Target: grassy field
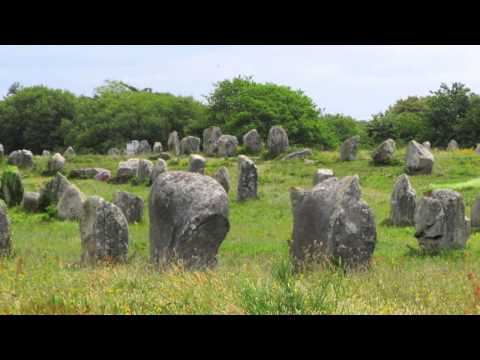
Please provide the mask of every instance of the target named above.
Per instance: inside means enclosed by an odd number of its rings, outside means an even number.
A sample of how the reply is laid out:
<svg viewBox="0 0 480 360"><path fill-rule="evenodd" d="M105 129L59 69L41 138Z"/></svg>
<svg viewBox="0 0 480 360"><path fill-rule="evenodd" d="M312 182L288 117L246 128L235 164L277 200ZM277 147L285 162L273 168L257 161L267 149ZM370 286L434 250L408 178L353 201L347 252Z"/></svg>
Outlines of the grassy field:
<svg viewBox="0 0 480 360"><path fill-rule="evenodd" d="M337 153L314 151L313 164L305 164L300 160L285 162L256 159L259 172L259 199L240 204L236 201L237 159L208 159L206 174L212 174L222 165L228 167L232 178L232 190L229 196L231 229L220 250L219 265L215 270L204 272L184 272L176 268L160 274L149 264L148 205L143 223L130 225L129 261L125 265L88 267L79 264L81 249L78 223L50 219L44 214L26 214L20 208L8 209L12 224L14 253L11 258L0 260L0 314L476 314L480 313L480 233L472 233L465 251L454 251L436 256L424 256L419 253L413 227L396 228L385 225L389 212L389 199L396 177L403 173L404 149L397 153L398 163L394 166L374 166L369 163L369 152L361 150L358 161L341 164ZM377 224L378 239L371 270L344 274L332 269L293 275L290 270L287 241L291 238L292 218L288 189L293 186L311 187L314 171L321 167L332 168L338 177L356 174L360 176L364 199L373 209ZM411 180L419 198L427 190L442 187L456 188L464 197L468 214L480 187L480 157L468 149L452 153L434 151L436 162L432 176L413 176ZM86 195L98 194L110 202L116 190L125 190L138 194L147 201L150 188L144 186L112 185L90 180L73 180ZM78 156L68 163L67 170L83 167L103 167L115 171L119 159L102 156ZM37 170L22 173L27 191L38 191L47 178L39 176L46 166L46 160L36 157ZM187 169L188 158L169 161L169 169Z"/></svg>

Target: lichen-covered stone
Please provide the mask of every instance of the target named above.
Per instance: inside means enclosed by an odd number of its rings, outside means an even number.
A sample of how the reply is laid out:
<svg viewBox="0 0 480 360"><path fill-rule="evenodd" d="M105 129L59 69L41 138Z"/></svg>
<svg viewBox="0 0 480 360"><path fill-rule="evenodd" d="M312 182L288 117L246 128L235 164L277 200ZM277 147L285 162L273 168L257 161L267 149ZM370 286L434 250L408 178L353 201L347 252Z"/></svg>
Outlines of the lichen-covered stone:
<svg viewBox="0 0 480 360"><path fill-rule="evenodd" d="M99 173L104 172L109 172L109 170L101 168L81 168L79 169L75 169L70 172L69 177L73 179L73 178L84 179L94 179Z"/></svg>
<svg viewBox="0 0 480 360"><path fill-rule="evenodd" d="M313 186L314 186L327 179L334 177L334 173L333 170L329 169L318 169L315 173L313 179Z"/></svg>
<svg viewBox="0 0 480 360"><path fill-rule="evenodd" d="M219 182L225 190L228 194L229 193L231 180L230 181L230 176L227 168L223 166L221 166L214 175L213 178Z"/></svg>
<svg viewBox="0 0 480 360"><path fill-rule="evenodd" d="M66 161L64 157L59 153L55 153L51 159L49 159L47 167L49 173L55 173L63 171L65 164Z"/></svg>
<svg viewBox="0 0 480 360"><path fill-rule="evenodd" d="M39 205L40 195L38 192L25 192L23 198L22 203L22 207L25 211L34 213L39 211L40 209Z"/></svg>
<svg viewBox="0 0 480 360"><path fill-rule="evenodd" d="M191 136L187 136L182 139L180 143L180 153L183 155L189 155L193 153L197 153L200 152L200 145L201 141L200 138Z"/></svg>
<svg viewBox="0 0 480 360"><path fill-rule="evenodd" d="M141 140L139 143L139 145L136 152L137 155L142 154L148 154L152 152L151 146L147 140Z"/></svg>
<svg viewBox="0 0 480 360"><path fill-rule="evenodd" d="M434 157L430 151L426 148L414 140L413 140L408 143L407 149L406 160L406 170L409 175L424 174L431 174L433 168L434 162Z"/></svg>
<svg viewBox="0 0 480 360"><path fill-rule="evenodd" d="M239 143L236 137L231 135L222 135L218 140L217 144L218 150L217 148L218 156L223 157L231 157L236 155L236 150Z"/></svg>
<svg viewBox="0 0 480 360"><path fill-rule="evenodd" d="M243 136L243 144L245 148L245 150L251 153L257 153L261 151L263 146L262 140L260 136L260 135L256 129L253 129L249 131Z"/></svg>
<svg viewBox="0 0 480 360"><path fill-rule="evenodd" d="M346 140L341 144L340 151L340 160L343 161L352 161L356 160L360 140L360 136L356 135Z"/></svg>
<svg viewBox="0 0 480 360"><path fill-rule="evenodd" d="M86 198L84 194L74 185L72 184L64 191L58 202L57 207L57 212L59 219L64 220L79 220L81 216L83 209L83 203Z"/></svg>
<svg viewBox="0 0 480 360"><path fill-rule="evenodd" d="M282 160L302 159L312 156L312 152L311 149L305 148L307 149L304 149L297 151L291 153L282 158Z"/></svg>
<svg viewBox="0 0 480 360"><path fill-rule="evenodd" d="M11 237L10 220L9 220L6 207L5 207L0 204L0 256L6 256L10 255L11 251Z"/></svg>
<svg viewBox="0 0 480 360"><path fill-rule="evenodd" d="M134 194L122 191L119 191L114 194L114 199L113 203L119 208L121 209L127 220L130 223L140 222L143 218L144 208L144 203L143 199L138 196Z"/></svg>
<svg viewBox="0 0 480 360"><path fill-rule="evenodd" d="M8 164L18 166L16 167L23 168L32 168L34 165L33 158L33 154L31 151L27 150L23 149L25 150L19 150L13 151L8 157L8 161L7 159Z"/></svg>
<svg viewBox="0 0 480 360"><path fill-rule="evenodd" d="M135 158L134 159L130 159L126 161L120 162L118 165L117 171L116 180L119 183L125 183L134 178L137 174L138 169L140 160Z"/></svg>
<svg viewBox="0 0 480 360"><path fill-rule="evenodd" d="M189 167L188 171L191 172L198 173L203 175L205 171L205 166L206 162L205 158L199 155L190 155L189 166Z"/></svg>
<svg viewBox="0 0 480 360"><path fill-rule="evenodd" d="M40 191L40 195L39 204L40 210L45 210L48 206L53 205L57 205L64 192L66 191L71 184L61 173L57 173L55 177L45 185Z"/></svg>
<svg viewBox="0 0 480 360"><path fill-rule="evenodd" d="M141 159L138 164L138 167L136 176L139 182L151 181L150 180L153 168L153 164L150 160Z"/></svg>
<svg viewBox="0 0 480 360"><path fill-rule="evenodd" d="M285 130L280 126L273 126L269 131L268 135L267 144L269 153L271 157L275 157L279 155L287 150L289 146L289 142L287 134Z"/></svg>
<svg viewBox="0 0 480 360"><path fill-rule="evenodd" d="M257 168L253 160L244 155L240 155L238 158L238 164L239 174L237 188L237 201L241 202L249 199L253 199L257 198L258 182L258 173Z"/></svg>
<svg viewBox="0 0 480 360"><path fill-rule="evenodd" d="M372 155L372 159L374 164L381 165L390 164L394 159L396 148L396 142L392 139L388 139L383 142L373 151Z"/></svg>
<svg viewBox="0 0 480 360"><path fill-rule="evenodd" d="M24 194L24 188L20 174L17 168L9 166L5 169L2 175L1 181L0 194L5 201L9 208L21 204Z"/></svg>
<svg viewBox="0 0 480 360"><path fill-rule="evenodd" d="M168 166L165 160L161 158L159 159L158 159L156 164L155 165L152 170L151 177L151 182L152 184L159 175L167 171L168 171Z"/></svg>
<svg viewBox="0 0 480 360"><path fill-rule="evenodd" d="M45 157L50 157L51 153L51 152L47 150L43 150L42 152L42 156Z"/></svg>
<svg viewBox="0 0 480 360"><path fill-rule="evenodd" d="M217 154L218 148L218 141L221 136L222 136L222 132L220 128L215 126L213 126L208 128L203 131L203 150L207 155L208 156L213 156Z"/></svg>
<svg viewBox="0 0 480 360"><path fill-rule="evenodd" d="M178 133L175 131L174 131L169 134L167 145L169 151L173 153L176 156L180 155L180 143Z"/></svg>
<svg viewBox="0 0 480 360"><path fill-rule="evenodd" d="M395 226L413 226L416 206L416 193L411 184L409 178L406 174L402 174L397 180L395 184L394 189L391 195L390 204L390 223Z"/></svg>

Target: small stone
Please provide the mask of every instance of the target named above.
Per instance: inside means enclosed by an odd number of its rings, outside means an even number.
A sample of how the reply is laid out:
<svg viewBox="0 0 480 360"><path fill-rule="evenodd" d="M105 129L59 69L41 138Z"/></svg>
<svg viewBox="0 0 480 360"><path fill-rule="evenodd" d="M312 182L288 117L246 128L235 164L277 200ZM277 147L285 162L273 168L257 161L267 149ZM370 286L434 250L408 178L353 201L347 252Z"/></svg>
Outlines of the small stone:
<svg viewBox="0 0 480 360"><path fill-rule="evenodd" d="M165 160L169 160L171 159L171 155L167 152L162 152L161 154L160 152L159 158Z"/></svg>
<svg viewBox="0 0 480 360"><path fill-rule="evenodd" d="M153 148L153 152L157 154L161 153L163 151L163 147L161 142L155 142Z"/></svg>
<svg viewBox="0 0 480 360"><path fill-rule="evenodd" d="M203 175L205 171L205 166L206 162L205 158L199 155L190 155L189 168L188 172L191 172L198 173Z"/></svg>
<svg viewBox="0 0 480 360"><path fill-rule="evenodd" d="M312 156L312 152L311 149L304 149L302 150L296 151L289 154L282 158L282 160L303 159L304 159L307 157Z"/></svg>
<svg viewBox="0 0 480 360"><path fill-rule="evenodd" d="M75 169L70 172L69 177L73 179L73 178L84 179L95 179L97 175L98 175L103 172L110 172L109 170L101 168L83 168L79 169Z"/></svg>
<svg viewBox="0 0 480 360"><path fill-rule="evenodd" d="M334 172L330 169L318 169L314 175L313 180L313 186L315 186L321 182L327 179L334 177Z"/></svg>
<svg viewBox="0 0 480 360"><path fill-rule="evenodd" d="M112 176L110 171L105 169L101 169L95 176L95 180L96 180L104 182L108 182L111 178Z"/></svg>
<svg viewBox="0 0 480 360"><path fill-rule="evenodd" d="M50 174L54 174L58 172L62 172L64 168L66 159L59 153L55 153L51 159L49 159L47 167L48 171Z"/></svg>
<svg viewBox="0 0 480 360"><path fill-rule="evenodd" d="M22 203L22 207L25 211L34 213L39 211L40 209L39 205L40 195L38 192L25 192L23 198Z"/></svg>
<svg viewBox="0 0 480 360"><path fill-rule="evenodd" d="M268 150L271 157L275 157L279 155L287 150L289 146L289 142L287 134L285 130L280 126L273 126L269 131L267 142Z"/></svg>
<svg viewBox="0 0 480 360"><path fill-rule="evenodd" d="M143 219L144 207L144 203L143 199L138 196L134 194L122 191L120 191L115 193L113 202L123 213L129 224L139 222Z"/></svg>
<svg viewBox="0 0 480 360"><path fill-rule="evenodd" d="M220 128L215 126L213 126L208 128L203 131L203 150L207 155L208 156L215 156L218 150L218 141L221 136L222 136L222 132Z"/></svg>
<svg viewBox="0 0 480 360"><path fill-rule="evenodd" d="M394 159L396 148L396 142L392 139L388 139L383 142L373 151L372 156L373 163L379 165L383 165L390 164Z"/></svg>
<svg viewBox="0 0 480 360"><path fill-rule="evenodd" d="M136 159L130 159L126 161L122 162L121 161L118 165L116 179L117 183L125 183L134 178L137 174L138 169L140 160L135 158Z"/></svg>
<svg viewBox="0 0 480 360"><path fill-rule="evenodd" d="M230 176L227 168L223 166L217 170L217 171L213 177L216 180L220 183L227 193L229 193L230 187Z"/></svg>
<svg viewBox="0 0 480 360"><path fill-rule="evenodd" d="M183 155L189 155L193 153L197 153L200 152L200 142L201 142L200 138L191 136L186 136L188 137L183 138L180 143L180 153Z"/></svg>
<svg viewBox="0 0 480 360"><path fill-rule="evenodd" d="M76 154L74 150L70 145L66 150L63 155L64 158L69 159L70 159L76 156Z"/></svg>

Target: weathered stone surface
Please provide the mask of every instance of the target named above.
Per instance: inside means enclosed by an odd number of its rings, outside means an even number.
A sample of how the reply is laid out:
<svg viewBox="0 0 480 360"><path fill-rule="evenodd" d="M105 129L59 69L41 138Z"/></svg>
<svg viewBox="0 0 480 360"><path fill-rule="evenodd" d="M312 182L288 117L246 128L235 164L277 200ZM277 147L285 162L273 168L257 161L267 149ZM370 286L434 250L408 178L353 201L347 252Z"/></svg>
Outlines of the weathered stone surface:
<svg viewBox="0 0 480 360"><path fill-rule="evenodd" d="M360 140L360 136L356 135L346 140L341 144L340 151L340 160L343 161L352 161L356 160Z"/></svg>
<svg viewBox="0 0 480 360"><path fill-rule="evenodd" d="M390 204L390 224L396 226L413 226L416 206L416 193L411 184L409 178L406 174L402 174L397 180L395 184L394 189L391 195Z"/></svg>
<svg viewBox="0 0 480 360"><path fill-rule="evenodd" d="M24 187L21 178L20 174L15 167L7 167L2 174L0 192L1 197L5 200L6 204L10 207L18 205L22 203L24 192Z"/></svg>
<svg viewBox="0 0 480 360"><path fill-rule="evenodd" d="M33 154L31 151L27 150L16 150L11 153L8 157L8 164L14 165L20 168L30 168L34 166L33 158Z"/></svg>
<svg viewBox="0 0 480 360"><path fill-rule="evenodd" d="M203 151L209 156L217 155L216 154L218 150L218 144L217 144L219 139L222 135L222 132L220 128L215 126L213 126L208 128L203 131Z"/></svg>
<svg viewBox="0 0 480 360"><path fill-rule="evenodd" d="M307 157L312 156L312 150L307 148L305 149L293 152L289 154L282 158L282 160L302 159L304 159Z"/></svg>
<svg viewBox="0 0 480 360"><path fill-rule="evenodd" d="M191 136L187 136L182 139L180 143L180 153L183 155L189 155L193 153L197 153L200 152L200 142L201 142L200 138Z"/></svg>
<svg viewBox="0 0 480 360"><path fill-rule="evenodd" d="M472 206L471 211L471 226L477 228L479 228L480 226L480 195L478 196L477 196Z"/></svg>
<svg viewBox="0 0 480 360"><path fill-rule="evenodd" d="M40 209L39 205L40 195L38 192L25 192L23 198L22 203L22 207L25 211L34 213L39 211Z"/></svg>
<svg viewBox="0 0 480 360"><path fill-rule="evenodd" d="M427 194L417 204L415 215L415 227L416 231L415 235L421 248L426 251L435 253L444 250L456 248L464 248L470 234L470 220L465 217L465 210L463 200L460 194L451 190L435 190L429 194Z"/></svg>
<svg viewBox="0 0 480 360"><path fill-rule="evenodd" d="M221 166L214 175L213 178L219 182L225 190L228 194L229 193L231 180L230 181L230 176L227 168L223 166Z"/></svg>
<svg viewBox="0 0 480 360"><path fill-rule="evenodd" d="M122 191L114 193L114 200L113 202L123 213L128 222L131 223L139 222L143 219L144 207L144 203L143 199L138 196L134 194Z"/></svg>
<svg viewBox="0 0 480 360"><path fill-rule="evenodd" d="M285 130L280 126L273 126L269 131L267 142L268 149L270 156L275 157L287 150L289 146L289 142L287 134Z"/></svg>
<svg viewBox="0 0 480 360"><path fill-rule="evenodd" d="M119 156L121 155L121 151L117 148L110 148L107 153L107 155L112 156Z"/></svg>
<svg viewBox="0 0 480 360"><path fill-rule="evenodd" d="M84 194L74 185L72 184L64 191L57 205L57 209L58 217L62 220L79 220L81 216L83 209L83 203L86 198Z"/></svg>
<svg viewBox="0 0 480 360"><path fill-rule="evenodd" d="M88 263L92 263L103 260L115 262L121 262L126 261L128 253L128 241L129 237L128 230L128 222L121 210L116 206L97 196L89 197L84 203L82 214L80 220L80 227L82 250L82 261Z"/></svg>
<svg viewBox="0 0 480 360"><path fill-rule="evenodd" d="M128 156L132 156L138 154L138 149L140 145L140 142L137 140L132 140L131 142L127 143L125 151L125 154Z"/></svg>
<svg viewBox="0 0 480 360"><path fill-rule="evenodd" d="M153 168L153 164L150 160L141 159L139 162L138 167L137 174L136 176L138 181L141 182L150 181L151 176Z"/></svg>
<svg viewBox="0 0 480 360"><path fill-rule="evenodd" d="M70 145L65 151L63 155L64 158L68 159L72 158L76 156L76 154L74 150Z"/></svg>
<svg viewBox="0 0 480 360"><path fill-rule="evenodd" d="M423 145L427 150L431 151L431 143L428 141L426 141L422 143L422 147Z"/></svg>
<svg viewBox="0 0 480 360"><path fill-rule="evenodd" d="M150 244L151 258L153 262L163 266L172 263L179 263L188 269L195 269L216 266L218 249L229 231L228 209L228 196L222 186L213 178L195 173L183 172L168 172L158 176L151 190L149 201L150 229Z"/></svg>
<svg viewBox="0 0 480 360"><path fill-rule="evenodd" d="M247 151L253 153L257 153L261 151L263 146L262 140L260 136L260 135L256 129L253 129L249 131L243 136L243 144L246 150Z"/></svg>
<svg viewBox="0 0 480 360"><path fill-rule="evenodd" d="M137 172L139 167L140 160L135 158L122 162L121 161L118 165L116 178L117 182L121 183L125 183L137 176Z"/></svg>
<svg viewBox="0 0 480 360"><path fill-rule="evenodd" d="M137 149L137 153L135 154L147 154L152 152L152 149L148 141L146 140L141 140Z"/></svg>
<svg viewBox="0 0 480 360"><path fill-rule="evenodd" d="M64 176L57 172L56 176L41 189L40 192L39 206L42 211L46 209L50 205L57 205L60 199L71 184Z"/></svg>
<svg viewBox="0 0 480 360"><path fill-rule="evenodd" d="M0 256L8 256L11 252L11 235L10 222L7 213L6 207L0 205Z"/></svg>
<svg viewBox="0 0 480 360"><path fill-rule="evenodd" d="M358 175L343 178L339 181L335 178L330 178L321 182L311 190L291 189L291 198L294 222L293 231L293 240L290 247L290 251L293 262L297 269L315 262L339 262L348 268L364 267L368 265L374 251L376 243L376 228L373 212L365 202L361 200L361 192Z"/></svg>
<svg viewBox="0 0 480 360"><path fill-rule="evenodd" d="M112 177L111 171L110 170L102 169L95 175L95 179L99 181L105 182L109 181Z"/></svg>
<svg viewBox="0 0 480 360"><path fill-rule="evenodd" d="M165 160L169 160L171 159L171 155L167 152L163 152L159 154L159 158Z"/></svg>
<svg viewBox="0 0 480 360"><path fill-rule="evenodd" d="M153 152L157 154L159 154L163 152L163 147L161 142L155 142L153 148Z"/></svg>
<svg viewBox="0 0 480 360"><path fill-rule="evenodd" d="M180 143L178 135L179 134L175 131L174 131L169 134L169 135L167 143L168 149L168 151L173 153L176 156L180 155Z"/></svg>
<svg viewBox="0 0 480 360"><path fill-rule="evenodd" d="M448 144L447 149L447 151L455 151L459 149L459 148L458 144L456 140L452 139Z"/></svg>
<svg viewBox="0 0 480 360"><path fill-rule="evenodd" d="M430 151L414 140L413 140L408 143L407 149L406 160L407 169L406 167L407 173L411 175L420 174L431 174L433 168L434 162L434 157Z"/></svg>
<svg viewBox="0 0 480 360"><path fill-rule="evenodd" d="M93 179L100 173L105 171L110 172L106 169L100 168L83 168L79 169L75 169L70 172L69 176L70 178L87 179Z"/></svg>
<svg viewBox="0 0 480 360"><path fill-rule="evenodd" d="M334 177L334 173L333 170L329 169L318 169L315 173L313 179L313 186L314 186L327 179Z"/></svg>
<svg viewBox="0 0 480 360"><path fill-rule="evenodd" d="M251 159L244 155L240 155L238 158L238 164L239 174L237 188L237 201L244 201L248 199L253 199L257 198L258 180L258 173L257 168L255 164Z"/></svg>
<svg viewBox="0 0 480 360"><path fill-rule="evenodd" d="M199 155L192 155L194 154L190 155L189 166L189 170L187 171L191 172L198 173L203 175L205 171L205 166L206 162L205 158Z"/></svg>
<svg viewBox="0 0 480 360"><path fill-rule="evenodd" d="M236 150L239 143L236 137L231 135L222 135L218 140L218 155L221 157L231 157L236 155Z"/></svg>
<svg viewBox="0 0 480 360"><path fill-rule="evenodd" d="M373 151L372 155L372 159L374 164L383 165L391 163L394 159L396 148L396 142L392 139L388 139L383 142Z"/></svg>
<svg viewBox="0 0 480 360"><path fill-rule="evenodd" d="M159 175L167 171L168 171L168 167L166 161L160 158L161 159L158 159L156 164L155 165L152 170L151 177L151 182L152 184Z"/></svg>
<svg viewBox="0 0 480 360"><path fill-rule="evenodd" d="M47 167L49 173L54 173L63 171L65 164L65 158L59 153L55 153L51 159L49 159Z"/></svg>

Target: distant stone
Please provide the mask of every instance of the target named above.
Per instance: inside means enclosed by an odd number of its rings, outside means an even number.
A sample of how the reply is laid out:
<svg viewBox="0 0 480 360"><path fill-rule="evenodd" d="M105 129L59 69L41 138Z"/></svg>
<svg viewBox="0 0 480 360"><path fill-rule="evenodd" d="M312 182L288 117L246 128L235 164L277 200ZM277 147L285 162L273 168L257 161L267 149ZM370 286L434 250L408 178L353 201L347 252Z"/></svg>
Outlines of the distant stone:
<svg viewBox="0 0 480 360"><path fill-rule="evenodd" d="M149 201L150 231L150 252L152 262L164 267L171 264L179 264L189 270L202 269L215 266L217 262L217 253L230 228L229 219L228 197L223 187L213 178L195 173L173 171L161 174L156 180L151 190Z"/></svg>
<svg viewBox="0 0 480 360"><path fill-rule="evenodd" d="M0 192L8 207L12 207L21 204L24 194L24 188L20 174L17 168L13 167L7 167L3 172L1 182Z"/></svg>
<svg viewBox="0 0 480 360"><path fill-rule="evenodd" d="M179 134L175 131L174 131L169 134L167 145L168 147L168 151L173 153L176 156L180 155L180 143L178 135Z"/></svg>
<svg viewBox="0 0 480 360"><path fill-rule="evenodd" d="M214 179L218 181L220 183L227 193L229 193L231 180L230 181L230 176L227 168L223 166L221 166L214 175Z"/></svg>
<svg viewBox="0 0 480 360"><path fill-rule="evenodd" d="M352 161L356 160L357 156L358 148L360 140L360 136L356 135L348 139L343 142L340 148L340 160L343 161Z"/></svg>
<svg viewBox="0 0 480 360"><path fill-rule="evenodd" d="M127 220L121 210L116 206L97 196L92 196L85 201L83 207L82 215L80 219L80 227L82 251L82 261L86 263L93 263L100 261L123 262L127 260L128 250L128 241L129 237Z"/></svg>
<svg viewBox="0 0 480 360"><path fill-rule="evenodd" d="M141 140L137 149L137 155L144 154L148 154L152 152L152 149L148 141L146 140Z"/></svg>
<svg viewBox="0 0 480 360"><path fill-rule="evenodd" d="M238 158L238 164L239 174L237 188L237 201L241 202L249 199L253 199L257 198L258 182L258 173L257 168L255 164L251 159L244 155L240 155Z"/></svg>
<svg viewBox="0 0 480 360"><path fill-rule="evenodd" d="M304 159L313 155L311 149L306 149L308 148L301 150L293 152L289 154L282 158L282 160L302 159Z"/></svg>
<svg viewBox="0 0 480 360"><path fill-rule="evenodd" d="M243 144L246 150L251 153L257 153L261 151L263 146L262 140L257 130L253 129L249 131L243 136Z"/></svg>
<svg viewBox="0 0 480 360"><path fill-rule="evenodd" d="M0 162L2 162L4 160L5 154L4 146L0 143Z"/></svg>
<svg viewBox="0 0 480 360"><path fill-rule="evenodd" d="M396 226L414 226L415 224L414 220L416 205L416 193L411 184L409 178L406 174L402 174L397 180L395 184L394 189L391 195L390 204L390 224Z"/></svg>
<svg viewBox="0 0 480 360"><path fill-rule="evenodd" d="M11 236L10 221L7 214L7 210L5 206L0 206L0 256L6 256L10 255L11 251Z"/></svg>
<svg viewBox="0 0 480 360"><path fill-rule="evenodd" d="M218 148L218 141L221 136L222 136L222 132L220 128L215 126L213 126L208 128L203 131L203 150L207 155L208 156L213 156L217 154Z"/></svg>
<svg viewBox="0 0 480 360"><path fill-rule="evenodd" d="M155 165L152 170L151 177L151 183L153 184L156 178L161 174L167 171L168 171L168 167L166 161L160 158L161 159L158 159L156 164Z"/></svg>
<svg viewBox="0 0 480 360"><path fill-rule="evenodd" d="M140 142L138 140L134 140L128 143L127 142L125 153L128 156L133 156L137 154L138 154L138 150L140 146Z"/></svg>
<svg viewBox="0 0 480 360"><path fill-rule="evenodd" d="M161 142L155 142L153 148L153 152L157 154L161 154L159 153L163 152L163 147Z"/></svg>
<svg viewBox="0 0 480 360"><path fill-rule="evenodd" d="M289 146L289 142L287 134L285 130L280 126L273 126L269 131L267 142L268 149L270 156L275 157L279 155L287 150Z"/></svg>
<svg viewBox="0 0 480 360"><path fill-rule="evenodd" d="M478 155L480 155L480 144L477 144L476 146L475 153Z"/></svg>
<svg viewBox="0 0 480 360"><path fill-rule="evenodd" d="M51 152L47 150L43 150L42 152L42 156L45 157L50 157L51 153Z"/></svg>
<svg viewBox="0 0 480 360"><path fill-rule="evenodd" d="M442 250L455 249L460 249L464 248L470 235L470 220L465 217L465 209L462 197L459 193L451 190L434 190L431 194L427 194L417 204L415 215L415 234L420 246L424 251L429 252L436 253Z"/></svg>
<svg viewBox="0 0 480 360"><path fill-rule="evenodd" d="M114 199L113 203L122 211L126 218L129 223L134 223L139 222L143 219L144 207L144 203L143 199L138 196L134 194L122 191L119 191L114 194Z"/></svg>
<svg viewBox="0 0 480 360"><path fill-rule="evenodd" d="M137 172L139 165L140 160L135 158L136 159L130 159L126 161L122 162L121 161L118 165L116 179L118 183L125 183L137 176Z"/></svg>
<svg viewBox="0 0 480 360"><path fill-rule="evenodd" d="M472 206L471 211L471 226L477 228L479 228L480 226L480 195L478 196L477 196Z"/></svg>
<svg viewBox="0 0 480 360"><path fill-rule="evenodd" d="M72 158L76 156L76 154L74 150L70 145L66 150L63 155L64 158L68 159Z"/></svg>
<svg viewBox="0 0 480 360"><path fill-rule="evenodd" d="M413 140L408 143L407 149L406 160L407 169L406 167L407 173L411 175L422 174L431 174L433 168L434 162L434 157L430 151L420 144L414 140Z"/></svg>
<svg viewBox="0 0 480 360"><path fill-rule="evenodd" d="M65 159L60 153L55 153L51 159L49 159L47 167L49 173L53 173L62 172L64 168L66 160Z"/></svg>
<svg viewBox="0 0 480 360"><path fill-rule="evenodd" d="M167 152L162 152L161 154L160 152L159 158L165 160L169 160L171 159L171 155Z"/></svg>
<svg viewBox="0 0 480 360"><path fill-rule="evenodd" d="M379 165L383 165L390 164L394 159L396 148L396 142L392 139L388 139L383 142L373 151L372 156L373 163Z"/></svg>
<svg viewBox="0 0 480 360"><path fill-rule="evenodd" d="M57 209L58 217L62 220L79 220L81 216L83 209L83 203L85 200L85 196L76 186L72 184L64 191L57 205Z"/></svg>
<svg viewBox="0 0 480 360"><path fill-rule="evenodd" d="M189 155L193 153L197 153L200 152L200 142L201 142L200 138L191 136L187 136L182 139L180 143L180 153L183 155Z"/></svg>
<svg viewBox="0 0 480 360"><path fill-rule="evenodd" d="M315 161L310 159L304 159L304 164L309 165L315 164Z"/></svg>
<svg viewBox="0 0 480 360"><path fill-rule="evenodd" d="M456 140L452 139L448 144L447 149L447 151L457 151L459 148L458 144Z"/></svg>
<svg viewBox="0 0 480 360"><path fill-rule="evenodd" d="M110 170L103 169L99 169L101 170L95 175L95 180L102 181L100 182L105 182L109 181L112 177L111 172Z"/></svg>
<svg viewBox="0 0 480 360"><path fill-rule="evenodd" d="M121 151L117 148L110 148L107 153L107 155L112 156L119 156L121 155Z"/></svg>
<svg viewBox="0 0 480 360"><path fill-rule="evenodd" d="M431 143L428 141L423 142L422 144L427 150L431 151Z"/></svg>
<svg viewBox="0 0 480 360"><path fill-rule="evenodd" d="M40 195L38 192L25 192L23 198L22 203L22 207L25 211L34 213L39 211L40 209L39 205Z"/></svg>
<svg viewBox="0 0 480 360"><path fill-rule="evenodd" d="M79 169L75 169L70 172L69 176L70 178L87 179L95 179L97 175L101 173L102 172L110 172L106 169L100 168L81 168Z"/></svg>
<svg viewBox="0 0 480 360"><path fill-rule="evenodd" d="M222 135L218 140L218 156L223 157L231 157L236 155L237 146L239 145L238 141L236 137L231 135Z"/></svg>
<svg viewBox="0 0 480 360"><path fill-rule="evenodd" d="M313 179L313 186L314 186L327 179L334 177L334 173L333 170L329 169L318 169L315 173Z"/></svg>
<svg viewBox="0 0 480 360"><path fill-rule="evenodd" d="M140 160L139 160L137 172L136 176L138 181L141 182L150 181L151 176L153 168L153 164L151 161L142 159Z"/></svg>
<svg viewBox="0 0 480 360"><path fill-rule="evenodd" d="M199 155L192 154L191 156L190 154L189 166L189 170L187 171L191 172L198 173L203 175L205 171L205 165L206 161L205 158Z"/></svg>
<svg viewBox="0 0 480 360"><path fill-rule="evenodd" d="M49 205L57 205L60 199L71 184L66 177L59 173L57 173L55 177L50 181L44 185L44 186L40 191L39 207L43 212Z"/></svg>
<svg viewBox="0 0 480 360"><path fill-rule="evenodd" d="M11 153L8 157L8 164L14 165L20 168L30 168L34 166L33 158L33 154L31 151L27 150L16 150Z"/></svg>

